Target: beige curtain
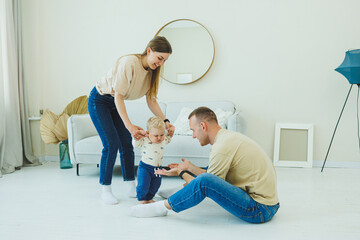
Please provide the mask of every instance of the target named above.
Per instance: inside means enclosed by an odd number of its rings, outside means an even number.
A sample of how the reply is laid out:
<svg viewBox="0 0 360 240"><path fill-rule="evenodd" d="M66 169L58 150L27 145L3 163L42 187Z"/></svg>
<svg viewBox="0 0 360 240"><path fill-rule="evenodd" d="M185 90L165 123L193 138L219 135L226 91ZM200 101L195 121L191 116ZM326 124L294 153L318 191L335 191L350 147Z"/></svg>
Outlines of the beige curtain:
<svg viewBox="0 0 360 240"><path fill-rule="evenodd" d="M1 43L0 52L1 56L0 79L0 112L1 116L0 125L0 175L13 172L22 166L27 166L40 165L39 161L33 155L29 123L26 102L26 96L24 90L24 83L22 74L21 39L20 2L20 0L0 0L0 39Z"/></svg>

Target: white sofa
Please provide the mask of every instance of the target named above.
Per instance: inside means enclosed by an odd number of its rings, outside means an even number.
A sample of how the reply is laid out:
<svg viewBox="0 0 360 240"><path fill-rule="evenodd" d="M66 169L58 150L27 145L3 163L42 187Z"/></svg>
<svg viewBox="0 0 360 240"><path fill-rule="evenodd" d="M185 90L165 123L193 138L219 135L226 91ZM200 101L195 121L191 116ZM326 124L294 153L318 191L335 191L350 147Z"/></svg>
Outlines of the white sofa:
<svg viewBox="0 0 360 240"><path fill-rule="evenodd" d="M198 140L192 138L191 132L188 128L188 122L187 118L190 111L198 107L203 106L209 107L217 114L219 122L225 128L246 134L246 120L242 112L238 110L232 102L226 101L210 101L206 102L182 102L158 103L166 116L176 128L175 133L170 144L165 147L163 167L174 162L180 162L182 157L191 161L198 166L203 167L207 166L210 148L210 145L201 147ZM71 162L76 165L77 176L79 174L79 164L99 164L102 150L102 143L92 122L88 114L82 115L72 115L67 121L69 150ZM145 103L127 101L126 104L128 114L132 123L146 129L146 122L149 117L153 116ZM135 163L137 166L141 158L140 149L134 147L135 159ZM116 164L120 163L118 158Z"/></svg>

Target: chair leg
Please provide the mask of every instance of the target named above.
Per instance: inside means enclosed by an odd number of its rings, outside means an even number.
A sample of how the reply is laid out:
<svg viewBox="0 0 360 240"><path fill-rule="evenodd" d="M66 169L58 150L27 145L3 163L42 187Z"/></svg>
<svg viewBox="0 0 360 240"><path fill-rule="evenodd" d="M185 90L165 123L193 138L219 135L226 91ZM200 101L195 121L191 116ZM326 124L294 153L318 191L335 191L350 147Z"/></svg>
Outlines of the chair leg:
<svg viewBox="0 0 360 240"><path fill-rule="evenodd" d="M79 164L76 164L76 171L78 177L79 175Z"/></svg>

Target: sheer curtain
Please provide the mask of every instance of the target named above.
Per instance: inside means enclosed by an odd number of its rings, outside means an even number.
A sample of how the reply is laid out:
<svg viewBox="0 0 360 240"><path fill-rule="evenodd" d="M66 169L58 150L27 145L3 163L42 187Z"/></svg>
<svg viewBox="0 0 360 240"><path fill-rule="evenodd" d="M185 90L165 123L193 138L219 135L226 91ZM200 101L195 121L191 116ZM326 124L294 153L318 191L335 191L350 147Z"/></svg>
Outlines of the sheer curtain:
<svg viewBox="0 0 360 240"><path fill-rule="evenodd" d="M23 166L40 165L39 161L34 157L32 149L30 130L26 102L26 98L24 90L24 83L22 74L21 41L20 1L21 0L0 0L0 40L1 44L0 51L1 56L0 79L0 154L0 175L10 173Z"/></svg>

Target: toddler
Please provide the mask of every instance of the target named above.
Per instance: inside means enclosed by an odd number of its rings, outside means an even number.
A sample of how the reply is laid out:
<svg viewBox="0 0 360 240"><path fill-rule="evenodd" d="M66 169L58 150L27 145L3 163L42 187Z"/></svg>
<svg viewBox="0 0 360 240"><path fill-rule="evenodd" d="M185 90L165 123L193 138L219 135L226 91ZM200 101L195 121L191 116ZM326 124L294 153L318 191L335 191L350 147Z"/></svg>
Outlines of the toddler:
<svg viewBox="0 0 360 240"><path fill-rule="evenodd" d="M156 175L155 172L157 169L161 169L163 159L164 147L167 144L171 141L171 137L167 134L165 136L165 122L159 117L155 116L150 118L147 123L147 128L146 137L142 138L138 140L133 139L133 143L134 147L141 147L141 153L142 157L137 170L137 176L138 182L136 190L137 194L137 198L139 202L143 204L155 202L151 199L153 198L157 192L161 184L161 175Z"/></svg>

